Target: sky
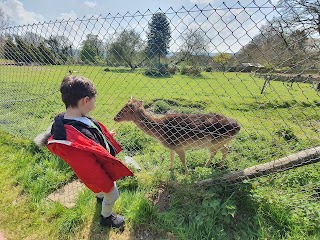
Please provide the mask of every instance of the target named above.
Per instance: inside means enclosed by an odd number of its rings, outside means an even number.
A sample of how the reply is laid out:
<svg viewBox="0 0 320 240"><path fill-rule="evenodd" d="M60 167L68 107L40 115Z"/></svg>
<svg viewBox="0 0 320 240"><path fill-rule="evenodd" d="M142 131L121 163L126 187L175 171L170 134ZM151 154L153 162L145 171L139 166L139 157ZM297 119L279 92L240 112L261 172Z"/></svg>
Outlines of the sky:
<svg viewBox="0 0 320 240"><path fill-rule="evenodd" d="M171 8L177 11L183 7L186 9L195 9L195 5L200 8L205 8L209 3L214 8L226 8L221 4L225 1L228 7L236 6L237 1L233 0L136 0L37 0L0 0L0 8L10 17L12 25L17 26L54 21L71 20L102 16L122 16L129 12L132 16L138 11L145 14L149 9L153 14L160 8L164 13ZM227 50L236 51L253 37L259 31L259 27L263 25L266 20L265 16L271 17L268 12L262 13L254 8L244 12L236 7L234 9L223 12L218 12L204 16L197 14L179 17L171 20L171 24L175 24L176 35L188 28L196 28L200 26L214 37L216 42L212 45L219 46L218 52ZM81 42L79 34L80 30L95 33L98 28L90 30L85 30L80 26L75 27L65 26L69 31L70 36L74 32L75 42ZM272 4L276 4L277 0L254 0L260 6L272 6ZM141 20L135 27L139 30L144 31L147 23ZM252 6L253 0L239 0L241 6ZM107 29L111 35L114 27ZM137 18L131 21L130 24L139 21ZM104 28L98 34L106 34ZM183 17L184 24L179 23ZM237 34L236 38L233 34ZM177 41L177 45L181 44ZM216 32L219 32L218 36Z"/></svg>
<svg viewBox="0 0 320 240"><path fill-rule="evenodd" d="M97 16L101 14L103 16L110 14L114 17L117 13L124 14L129 11L132 14L138 11L142 13L149 9L153 12L160 8L164 11L168 10L171 6L174 10L179 10L182 6L188 9L192 8L196 3L198 7L203 7L210 3L214 7L219 7L225 1L221 0L96 0L92 1L88 0L0 0L0 5L8 16L12 19L15 25L20 25L31 24L44 21L81 18L85 16ZM278 1L275 0L255 0L260 6L269 1L274 4ZM240 3L246 6L253 0L240 0ZM228 6L234 5L237 1L233 0L226 1Z"/></svg>

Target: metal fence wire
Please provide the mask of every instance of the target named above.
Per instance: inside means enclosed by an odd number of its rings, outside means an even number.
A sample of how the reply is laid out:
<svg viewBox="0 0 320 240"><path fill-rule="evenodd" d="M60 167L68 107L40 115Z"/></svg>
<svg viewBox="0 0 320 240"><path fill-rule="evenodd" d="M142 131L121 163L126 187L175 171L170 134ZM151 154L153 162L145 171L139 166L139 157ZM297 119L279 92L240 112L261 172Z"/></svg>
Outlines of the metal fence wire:
<svg viewBox="0 0 320 240"><path fill-rule="evenodd" d="M0 28L0 109L0 128L10 133L32 139L51 123L55 114L64 111L59 89L62 79L69 74L84 76L92 80L98 90L97 107L91 115L107 125L109 129L116 128L117 139L122 145L125 155L132 156L144 170L151 171L156 167L170 169L170 155L167 148L173 148L183 158L182 147L196 150L186 152L186 162L189 170L198 171L207 161L210 156L206 148L210 149L212 155L217 150L221 150L206 169L221 173L219 164L226 153L225 165L229 173L223 177L233 180L258 176L266 176L273 172L283 171L310 163L319 170L319 125L320 57L319 1L280 1L276 6L270 1L252 1L245 5L238 2L233 5L224 4L216 8L212 6L174 9L130 13L53 21L21 26ZM314 198L318 198L319 183L307 183L300 188ZM130 122L116 123L113 118L126 105L140 117L136 120L127 112L117 116ZM177 157L173 166L184 174L184 169ZM166 148L162 146L149 135L157 136ZM128 103L132 95L136 99ZM228 151L223 145L228 143Z"/></svg>

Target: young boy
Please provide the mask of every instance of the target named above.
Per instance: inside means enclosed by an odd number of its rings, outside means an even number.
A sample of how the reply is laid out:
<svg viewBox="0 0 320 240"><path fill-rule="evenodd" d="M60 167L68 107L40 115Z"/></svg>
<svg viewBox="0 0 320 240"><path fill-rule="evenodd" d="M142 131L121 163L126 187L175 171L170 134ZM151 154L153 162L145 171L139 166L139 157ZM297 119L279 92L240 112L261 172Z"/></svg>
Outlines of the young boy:
<svg viewBox="0 0 320 240"><path fill-rule="evenodd" d="M84 77L78 76L68 76L63 79L60 88L61 95L67 111L56 116L51 131L51 135L48 140L47 145L48 149L68 163L80 180L91 190L99 196L103 196L100 223L101 225L116 228L121 227L124 223L124 218L112 212L112 208L119 195L115 181L126 176L133 176L133 174L122 162L114 157L121 151L121 147L115 140L113 131L108 132L106 128L99 122L89 117L88 114L95 108L95 104L97 92L92 82Z"/></svg>

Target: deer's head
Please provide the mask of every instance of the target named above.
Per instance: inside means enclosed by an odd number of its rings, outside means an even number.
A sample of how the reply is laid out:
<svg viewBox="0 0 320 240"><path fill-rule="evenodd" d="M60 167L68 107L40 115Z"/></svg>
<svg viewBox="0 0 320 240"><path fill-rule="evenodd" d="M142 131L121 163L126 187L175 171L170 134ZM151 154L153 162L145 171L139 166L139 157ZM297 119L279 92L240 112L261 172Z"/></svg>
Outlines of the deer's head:
<svg viewBox="0 0 320 240"><path fill-rule="evenodd" d="M136 114L139 109L143 108L143 101L140 101L133 98L131 98L128 102L120 111L114 118L114 119L116 122L127 121L132 121L137 118Z"/></svg>

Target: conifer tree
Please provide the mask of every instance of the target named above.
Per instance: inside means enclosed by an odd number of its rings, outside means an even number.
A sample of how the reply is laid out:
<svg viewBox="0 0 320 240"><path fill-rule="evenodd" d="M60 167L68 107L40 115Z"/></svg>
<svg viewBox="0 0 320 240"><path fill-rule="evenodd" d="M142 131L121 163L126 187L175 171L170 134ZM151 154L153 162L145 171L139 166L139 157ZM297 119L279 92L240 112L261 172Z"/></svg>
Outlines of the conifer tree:
<svg viewBox="0 0 320 240"><path fill-rule="evenodd" d="M147 45L147 56L152 59L152 58L157 57L159 65L160 65L160 58L164 56L168 53L169 46L171 38L171 31L169 22L165 14L163 13L156 13L152 16L151 21L149 24L149 31L147 36L148 40Z"/></svg>

